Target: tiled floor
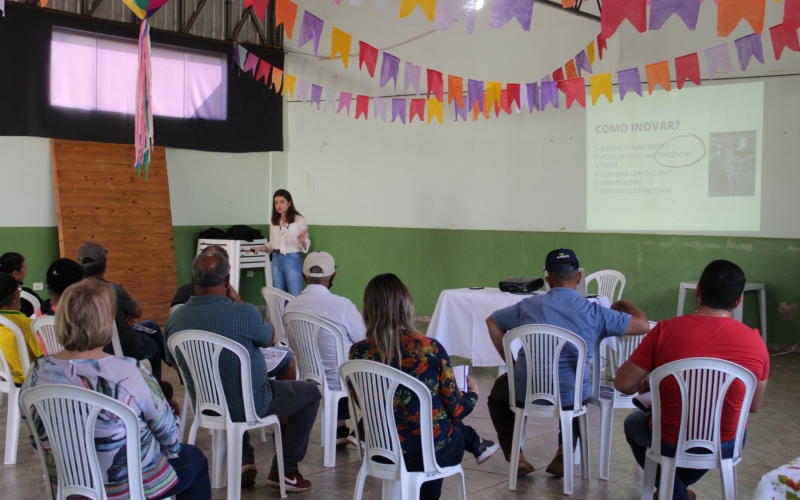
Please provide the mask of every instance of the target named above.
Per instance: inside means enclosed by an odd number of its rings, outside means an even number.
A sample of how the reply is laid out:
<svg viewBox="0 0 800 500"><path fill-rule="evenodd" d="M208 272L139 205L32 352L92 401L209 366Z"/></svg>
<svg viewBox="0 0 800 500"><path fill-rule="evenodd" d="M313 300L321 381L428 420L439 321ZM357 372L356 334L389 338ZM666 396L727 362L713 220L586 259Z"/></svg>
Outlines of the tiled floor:
<svg viewBox="0 0 800 500"><path fill-rule="evenodd" d="M747 444L739 471L739 499L750 499L762 474L800 455L800 408L797 397L797 383L800 372L800 353L772 357L772 371L765 402L761 412L750 416ZM574 497L584 499L634 500L640 498L642 473L634 461L622 434L622 422L628 411L619 409L615 414L610 481L602 481L597 478L599 410L590 406L591 479L585 480L576 475ZM465 470L468 497L475 499L537 498L542 499L563 497L563 482L539 470L519 480L516 493L508 490L508 465L499 452L480 467L471 455L465 457L462 464ZM314 483L310 492L289 495L296 500L352 498L356 475L360 466L356 450L352 446L338 448L336 468L327 469L322 466L322 450L319 445L320 429L318 424L313 431L308 452L300 467L301 473ZM17 464L0 468L0 499L25 499L44 498L44 489L39 459L21 432ZM525 454L538 469L547 466L555 451L558 428L556 421L535 420L529 423ZM274 453L272 442L262 443L258 434L253 433L259 471L256 488L242 489L241 499L278 499L279 491L264 487L264 482ZM485 438L496 439L485 401L497 372L493 369L477 369L473 373L480 382L481 398L478 406L467 420ZM701 499L721 498L719 474L712 470L693 488ZM380 499L380 483L373 479L367 479L364 499ZM207 432L199 432L197 443L211 459L211 442ZM453 479L445 481L442 499L449 499L457 497ZM165 369L164 374L176 387L177 396L182 398L182 391L172 370ZM6 404L0 410L0 443L6 424ZM214 499L226 499L226 489L214 490Z"/></svg>

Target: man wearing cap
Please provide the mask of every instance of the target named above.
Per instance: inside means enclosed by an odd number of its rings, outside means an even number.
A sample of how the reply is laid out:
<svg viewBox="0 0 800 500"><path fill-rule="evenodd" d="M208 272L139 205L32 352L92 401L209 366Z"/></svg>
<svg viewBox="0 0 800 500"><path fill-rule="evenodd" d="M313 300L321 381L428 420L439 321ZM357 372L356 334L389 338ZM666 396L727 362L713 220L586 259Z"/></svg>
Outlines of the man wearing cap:
<svg viewBox="0 0 800 500"><path fill-rule="evenodd" d="M336 276L336 265L332 256L326 252L312 252L306 257L303 267L303 277L307 285L303 292L286 304L285 313L300 312L314 315L332 323L342 332L345 357L348 354L352 345L366 339L366 329L361 315L349 299L331 293L330 289ZM331 390L341 390L336 353L336 344L333 335L323 328L320 333L319 344L320 356L325 370L327 382ZM355 438L350 436L346 424L349 414L347 399L341 399L337 411L338 417L337 444L355 443Z"/></svg>
<svg viewBox="0 0 800 500"><path fill-rule="evenodd" d="M146 359L150 362L152 374L157 380L161 381L161 363L165 353L165 347L163 334L157 324L151 320L146 320L136 324L135 320L142 317L142 310L122 285L114 283L110 283L116 293L116 311L115 322L120 342L124 356L140 360ZM93 278L105 281L108 252L95 242L87 242L80 247L77 258L78 263L83 266L85 273L85 278ZM111 346L106 346L106 351L111 353Z"/></svg>
<svg viewBox="0 0 800 500"><path fill-rule="evenodd" d="M22 330L26 343L27 356L31 362L43 355L40 345L31 327L32 320L20 311L20 288L16 279L8 273L0 273L0 316L5 320L12 322ZM19 387L24 381L26 375L24 371L19 349L15 334L7 327L0 323L0 348L9 366L14 384Z"/></svg>
<svg viewBox="0 0 800 500"><path fill-rule="evenodd" d="M529 297L514 305L494 312L486 321L491 339L500 356L505 360L503 337L506 332L520 326L531 324L547 324L565 329L582 337L587 343L587 356L582 390L584 405L591 392L589 361L593 354L595 343L600 337L645 334L650 328L645 314L628 300L617 301L608 309L581 296L576 289L582 278L577 257L572 250L562 248L548 253L545 262L546 280L551 289L547 294ZM508 461L511 453L515 413L510 409L508 379L505 373L497 379L488 399L489 412L500 444ZM577 351L570 343L563 347L559 362L560 397L563 402L574 401L575 377ZM521 408L525 398L527 361L521 348L514 368L515 377L516 405ZM547 472L558 477L563 477L563 457L561 437L559 432L559 449L554 459L547 467ZM534 467L520 454L518 476L533 472ZM573 447L579 436L578 420L573 419ZM571 403L561 407L566 410L574 409Z"/></svg>

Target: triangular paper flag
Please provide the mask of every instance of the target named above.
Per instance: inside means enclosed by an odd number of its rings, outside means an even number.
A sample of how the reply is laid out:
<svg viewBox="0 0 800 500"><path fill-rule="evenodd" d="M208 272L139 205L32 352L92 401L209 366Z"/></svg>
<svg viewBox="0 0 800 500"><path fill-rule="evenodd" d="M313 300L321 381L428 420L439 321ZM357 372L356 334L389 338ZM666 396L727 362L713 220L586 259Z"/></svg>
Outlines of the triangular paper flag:
<svg viewBox="0 0 800 500"><path fill-rule="evenodd" d="M594 64L595 60L595 44L594 40L589 44L587 45L586 49L586 53L588 57L589 63L590 65Z"/></svg>
<svg viewBox="0 0 800 500"><path fill-rule="evenodd" d="M363 115L364 120L368 120L368 112L370 97L365 95L357 95L356 100L356 111L355 118L358 119Z"/></svg>
<svg viewBox="0 0 800 500"><path fill-rule="evenodd" d="M326 112L330 106L335 115L336 110L337 94L336 90L325 88L325 101L326 103L323 111Z"/></svg>
<svg viewBox="0 0 800 500"><path fill-rule="evenodd" d="M705 50L705 55L708 67L710 79L714 79L718 70L722 70L726 73L732 73L733 71L732 63L727 43L725 43Z"/></svg>
<svg viewBox="0 0 800 500"><path fill-rule="evenodd" d="M550 104L555 108L559 108L559 100L557 82L553 81L548 82L542 81L541 84L541 111L545 110L548 104Z"/></svg>
<svg viewBox="0 0 800 500"><path fill-rule="evenodd" d="M465 25L468 34L473 34L477 0L439 0L435 17L435 22L434 26L436 30L447 30L455 23L459 16L461 16Z"/></svg>
<svg viewBox="0 0 800 500"><path fill-rule="evenodd" d="M377 61L378 53L378 49L362 41L359 41L359 69L361 69L363 64L366 64L369 73L371 77L374 77Z"/></svg>
<svg viewBox="0 0 800 500"><path fill-rule="evenodd" d="M499 28L504 26L515 17L516 17L525 32L530 30L534 0L493 0L492 4L490 22L490 27Z"/></svg>
<svg viewBox="0 0 800 500"><path fill-rule="evenodd" d="M783 25L790 29L797 30L800 26L800 0L784 0L784 12Z"/></svg>
<svg viewBox="0 0 800 500"><path fill-rule="evenodd" d="M281 95L283 95L288 91L290 95L290 99L294 97L296 77L288 73L284 73L284 85L282 90Z"/></svg>
<svg viewBox="0 0 800 500"><path fill-rule="evenodd" d="M486 104L490 112L493 106L499 107L501 105L502 89L502 84L499 82L486 82Z"/></svg>
<svg viewBox="0 0 800 500"><path fill-rule="evenodd" d="M678 16L684 23L689 30L695 30L696 28L699 15L701 0L650 0L650 17L649 30L659 30L673 13Z"/></svg>
<svg viewBox="0 0 800 500"><path fill-rule="evenodd" d="M740 68L743 72L747 69L750 59L754 57L762 64L764 63L763 49L761 39L761 34L754 33L735 40Z"/></svg>
<svg viewBox="0 0 800 500"><path fill-rule="evenodd" d="M582 78L573 78L565 81L566 107L569 110L573 102L577 101L582 107L586 106L585 80Z"/></svg>
<svg viewBox="0 0 800 500"><path fill-rule="evenodd" d="M425 121L424 115L426 100L421 98L419 99L411 99L410 108L410 112L409 123L413 122L415 116L419 117L420 121Z"/></svg>
<svg viewBox="0 0 800 500"><path fill-rule="evenodd" d="M339 97L339 101L338 105L337 114L344 108L348 117L349 116L352 99L352 94L347 92L340 92Z"/></svg>
<svg viewBox="0 0 800 500"><path fill-rule="evenodd" d="M428 20L433 22L436 4L436 0L402 0L400 10L399 17L402 18L408 17L418 4Z"/></svg>
<svg viewBox="0 0 800 500"><path fill-rule="evenodd" d="M524 88L520 85L520 102L519 106L515 110L517 114L520 114L523 109L528 106L528 98L527 87Z"/></svg>
<svg viewBox="0 0 800 500"><path fill-rule="evenodd" d="M416 94L419 94L420 86L420 79L421 67L410 62L406 61L404 75L404 91L408 91L409 87L413 87Z"/></svg>
<svg viewBox="0 0 800 500"><path fill-rule="evenodd" d="M391 121L393 122L399 117L401 122L404 124L406 123L406 98L392 98L392 117Z"/></svg>
<svg viewBox="0 0 800 500"><path fill-rule="evenodd" d="M565 79L563 73L563 68L558 68L557 70L552 73L552 79L555 81L561 81Z"/></svg>
<svg viewBox="0 0 800 500"><path fill-rule="evenodd" d="M566 79L574 79L578 78L578 74L574 60L569 60L565 65Z"/></svg>
<svg viewBox="0 0 800 500"><path fill-rule="evenodd" d="M512 114L511 103L508 94L508 89L502 89L501 94L501 106L502 110L508 114ZM496 115L499 115L499 111L496 107Z"/></svg>
<svg viewBox="0 0 800 500"><path fill-rule="evenodd" d="M690 80L697 85L701 85L701 80L698 53L693 53L678 57L675 60L676 74L676 80L678 89L682 89L686 80Z"/></svg>
<svg viewBox="0 0 800 500"><path fill-rule="evenodd" d="M506 87L507 92L508 96L509 104L516 104L517 110L521 110L522 106L520 94L520 84L514 83L508 83Z"/></svg>
<svg viewBox="0 0 800 500"><path fill-rule="evenodd" d="M257 82L263 78L265 85L269 85L270 81L269 77L270 75L271 65L264 60L260 60L258 70L255 78Z"/></svg>
<svg viewBox="0 0 800 500"><path fill-rule="evenodd" d="M461 77L456 76L452 75L448 75L448 105L455 100L457 105L458 106L464 108L463 95L463 81Z"/></svg>
<svg viewBox="0 0 800 500"><path fill-rule="evenodd" d="M577 0L562 0L562 7L566 9L566 8L570 8L574 6L575 5Z"/></svg>
<svg viewBox="0 0 800 500"><path fill-rule="evenodd" d="M397 80L399 72L399 67L400 59L386 52L383 52L383 56L380 79L380 87L384 87L389 80L394 79L394 89L396 92L397 84Z"/></svg>
<svg viewBox="0 0 800 500"><path fill-rule="evenodd" d="M612 78L610 73L605 73L591 76L591 86L592 104L595 106L600 96L606 96L609 102L613 102Z"/></svg>
<svg viewBox="0 0 800 500"><path fill-rule="evenodd" d="M606 49L607 51L607 39L602 36L602 34L597 36L598 55L600 60L604 59L603 58L603 50Z"/></svg>
<svg viewBox="0 0 800 500"><path fill-rule="evenodd" d="M538 82L526 84L527 102L530 113L535 109L538 111L541 109L540 100L540 95L539 86Z"/></svg>
<svg viewBox="0 0 800 500"><path fill-rule="evenodd" d="M311 92L311 97L310 101L312 106L316 102L318 111L320 109L321 103L321 99L323 87L317 85L312 83Z"/></svg>
<svg viewBox="0 0 800 500"><path fill-rule="evenodd" d="M274 89L276 93L280 92L282 84L283 76L283 72L280 68L272 67L272 75L270 88Z"/></svg>
<svg viewBox="0 0 800 500"><path fill-rule="evenodd" d="M657 85L661 85L664 90L669 91L671 90L671 81L668 61L663 61L651 64L646 66L646 72L648 83L649 94L652 94Z"/></svg>
<svg viewBox="0 0 800 500"><path fill-rule="evenodd" d="M269 0L245 0L244 5L245 9L246 9L252 6L253 7L253 11L259 20L264 21L265 19L265 14Z"/></svg>
<svg viewBox="0 0 800 500"><path fill-rule="evenodd" d="M305 11L303 17L298 43L298 47L305 45L308 41L313 40L314 50L315 57L318 55L319 42L324 25L324 21L307 11Z"/></svg>
<svg viewBox="0 0 800 500"><path fill-rule="evenodd" d="M428 114L427 123L430 124L433 118L436 117L441 125L443 123L443 112L444 106L442 101L434 98L433 99L429 98L428 101Z"/></svg>
<svg viewBox="0 0 800 500"><path fill-rule="evenodd" d="M603 0L602 5L601 28L601 34L602 38L607 39L613 35L626 18L640 34L646 30L647 0Z"/></svg>
<svg viewBox="0 0 800 500"><path fill-rule="evenodd" d="M234 48L232 55L231 64L231 69L235 66L240 66L241 68L240 53L239 55L238 45L235 45ZM5 0L0 0L0 1L4 1Z"/></svg>
<svg viewBox="0 0 800 500"><path fill-rule="evenodd" d="M275 24L276 28L283 23L285 36L290 39L292 38L293 30L297 13L297 5L290 0L276 0L275 9Z"/></svg>
<svg viewBox="0 0 800 500"><path fill-rule="evenodd" d="M349 56L352 38L349 34L334 27L332 32L331 51L330 59L334 59L337 54L341 56L344 67L346 70L348 68Z"/></svg>
<svg viewBox="0 0 800 500"><path fill-rule="evenodd" d="M774 52L775 59L779 61L784 48L788 48L793 51L800 51L800 39L798 35L797 29L786 28L783 23L770 28L770 34Z"/></svg>
<svg viewBox="0 0 800 500"><path fill-rule="evenodd" d="M577 70L578 76L582 76L582 71L586 71L588 73L593 73L593 71L587 54L585 51L581 51L575 58L575 63Z"/></svg>
<svg viewBox="0 0 800 500"><path fill-rule="evenodd" d="M765 0L718 0L718 18L717 37L725 37L729 36L743 19L747 21L753 29L755 33L761 33L763 29L765 10Z"/></svg>
<svg viewBox="0 0 800 500"><path fill-rule="evenodd" d="M632 68L624 70L618 71L618 83L620 95L620 99L623 100L627 92L632 90L641 97L643 94L640 73L638 68Z"/></svg>
<svg viewBox="0 0 800 500"><path fill-rule="evenodd" d="M298 99L304 103L309 97L308 93L310 88L309 82L302 79L298 81Z"/></svg>
<svg viewBox="0 0 800 500"><path fill-rule="evenodd" d="M431 69L427 69L427 96L429 100L432 92L440 102L443 102L443 75L441 72Z"/></svg>
<svg viewBox="0 0 800 500"><path fill-rule="evenodd" d="M463 101L462 99L462 104L460 105L456 102L454 106L455 116L455 121L458 121L458 118L461 117L462 121L466 121L467 119L468 110L467 110L466 106L463 106Z"/></svg>
<svg viewBox="0 0 800 500"><path fill-rule="evenodd" d="M245 72L245 67L249 53L242 45L237 45L236 49L238 53L239 65L241 70Z"/></svg>
<svg viewBox="0 0 800 500"><path fill-rule="evenodd" d="M257 68L259 60L254 54L248 53L243 71L246 73L251 72L255 76L257 72Z"/></svg>
<svg viewBox="0 0 800 500"><path fill-rule="evenodd" d="M374 117L376 120L380 117L385 123L387 120L387 110L389 102L389 98L381 97L376 97L374 100Z"/></svg>
<svg viewBox="0 0 800 500"><path fill-rule="evenodd" d="M484 82L476 80L468 79L468 109L473 110L477 106L480 111L483 112L484 95Z"/></svg>

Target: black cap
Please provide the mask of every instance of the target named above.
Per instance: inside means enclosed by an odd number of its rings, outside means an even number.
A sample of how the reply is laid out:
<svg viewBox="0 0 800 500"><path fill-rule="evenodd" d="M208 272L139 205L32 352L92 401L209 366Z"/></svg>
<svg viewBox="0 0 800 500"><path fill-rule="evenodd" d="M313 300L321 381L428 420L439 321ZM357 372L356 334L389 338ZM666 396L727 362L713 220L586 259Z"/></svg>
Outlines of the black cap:
<svg viewBox="0 0 800 500"><path fill-rule="evenodd" d="M19 285L16 279L15 279L9 274L0 272L0 303L5 302L11 296L15 293Z"/></svg>
<svg viewBox="0 0 800 500"><path fill-rule="evenodd" d="M549 252L545 261L545 270L549 272L556 272L578 270L579 268L579 262L577 257L572 250L562 248Z"/></svg>

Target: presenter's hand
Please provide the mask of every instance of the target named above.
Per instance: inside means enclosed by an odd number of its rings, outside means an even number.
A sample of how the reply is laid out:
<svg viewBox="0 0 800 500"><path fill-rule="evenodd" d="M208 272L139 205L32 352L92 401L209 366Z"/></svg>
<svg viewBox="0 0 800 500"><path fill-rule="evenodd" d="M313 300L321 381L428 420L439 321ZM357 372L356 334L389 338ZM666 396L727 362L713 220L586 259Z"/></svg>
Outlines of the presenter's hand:
<svg viewBox="0 0 800 500"><path fill-rule="evenodd" d="M298 236L298 240L301 244L306 242L305 241L307 240L308 236L308 231L306 230L304 230L300 232Z"/></svg>
<svg viewBox="0 0 800 500"><path fill-rule="evenodd" d="M479 387L478 383L473 377L468 375L467 378L467 386L468 392L472 392L476 394L477 395L479 395Z"/></svg>

